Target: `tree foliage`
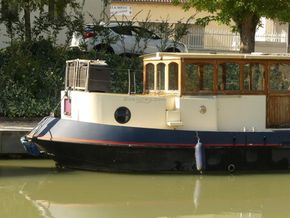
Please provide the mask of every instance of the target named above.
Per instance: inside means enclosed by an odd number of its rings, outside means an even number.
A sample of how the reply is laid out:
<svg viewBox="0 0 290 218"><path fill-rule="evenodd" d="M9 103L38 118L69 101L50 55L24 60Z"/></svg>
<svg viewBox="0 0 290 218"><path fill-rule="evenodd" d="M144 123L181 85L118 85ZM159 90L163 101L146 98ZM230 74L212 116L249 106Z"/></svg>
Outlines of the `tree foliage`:
<svg viewBox="0 0 290 218"><path fill-rule="evenodd" d="M58 103L60 99L60 91L64 86L65 61L69 59L82 58L92 59L94 55L81 52L77 50L68 50L63 47L58 46L58 47L53 46L53 41L43 39L41 40L28 42L22 41L15 41L8 47L0 51L0 116L11 117L38 117L48 115Z"/></svg>
<svg viewBox="0 0 290 218"><path fill-rule="evenodd" d="M10 45L4 49L0 49L0 117L40 117L49 115L60 102L60 92L64 87L65 64L66 60L75 59L93 59L98 58L106 61L111 69L112 86L112 92L121 92L125 93L132 92L142 92L142 59L136 56L120 56L109 53L105 50L97 53L96 51L86 52L68 49L66 45L62 46L56 45L55 41L62 28L66 28L67 41L71 38L73 30L83 34L83 14L75 9L73 15L68 16L64 10L69 4L73 8L78 8L78 5L74 5L74 0L0 0L1 4L1 20L6 26L7 32L10 37ZM174 27L174 31L169 31L173 40L179 40L182 35L186 32L186 25L179 25ZM35 12L37 16L25 27L24 8L26 3L29 3L29 9L28 14ZM106 43L110 43L112 39L105 31L101 26L95 25L95 31L105 37ZM168 24L164 24L169 30L174 26L168 26ZM133 25L133 21L126 24ZM131 80L131 87L127 84ZM149 23L144 23L141 25L149 25Z"/></svg>
<svg viewBox="0 0 290 218"><path fill-rule="evenodd" d="M83 25L83 21L81 11L82 9L80 4L75 0L0 0L1 8L0 13L1 11L0 22L6 25L7 33L11 41L15 39L20 40L30 41L39 38L48 38L55 42L58 34L61 30L66 29L67 32L71 33L72 31L67 27L72 27L73 25L67 25L73 23L74 25L79 22L82 21L80 25ZM80 26L75 26L74 29L78 28Z"/></svg>
<svg viewBox="0 0 290 218"><path fill-rule="evenodd" d="M290 0L250 0L252 1L244 0L189 0L183 5L186 10L193 7L200 11L206 11L211 13L212 15L197 19L197 23L200 24L207 25L211 21L216 21L228 25L232 27L233 31L239 32L241 39L241 52L245 53L254 51L255 41L255 35L256 29L260 24L260 18L265 17L271 19L276 19L282 22L286 22L290 21ZM174 0L174 4L178 4L185 1L178 0Z"/></svg>

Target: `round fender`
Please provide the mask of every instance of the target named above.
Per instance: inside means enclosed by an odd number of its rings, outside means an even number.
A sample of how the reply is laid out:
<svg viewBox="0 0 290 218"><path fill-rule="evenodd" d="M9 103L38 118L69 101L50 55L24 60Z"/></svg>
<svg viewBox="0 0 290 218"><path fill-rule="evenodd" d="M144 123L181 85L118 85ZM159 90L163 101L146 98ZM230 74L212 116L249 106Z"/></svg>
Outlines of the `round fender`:
<svg viewBox="0 0 290 218"><path fill-rule="evenodd" d="M237 167L233 164L229 164L227 167L228 172L232 173L235 172L236 168Z"/></svg>
<svg viewBox="0 0 290 218"><path fill-rule="evenodd" d="M201 171L205 169L205 151L204 147L201 142L198 141L198 142L195 147L195 155L196 169L199 171Z"/></svg>

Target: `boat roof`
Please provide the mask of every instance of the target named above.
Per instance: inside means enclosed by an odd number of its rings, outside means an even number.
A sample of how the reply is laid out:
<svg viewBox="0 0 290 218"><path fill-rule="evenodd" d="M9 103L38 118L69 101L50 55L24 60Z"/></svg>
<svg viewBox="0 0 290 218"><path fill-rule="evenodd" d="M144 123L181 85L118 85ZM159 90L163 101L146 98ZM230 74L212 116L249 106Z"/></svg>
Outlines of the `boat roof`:
<svg viewBox="0 0 290 218"><path fill-rule="evenodd" d="M288 53L246 53L248 54L242 53L184 53L162 52L156 52L158 53L147 54L140 56L145 60L164 60L169 59L167 60L174 59L260 59L264 59L279 60L283 59L286 60L290 60L290 54Z"/></svg>
<svg viewBox="0 0 290 218"><path fill-rule="evenodd" d="M103 65L107 66L107 64L105 60L98 60L100 59L95 60L81 59L75 59L71 60L67 60L66 63L79 62L86 63L92 65Z"/></svg>

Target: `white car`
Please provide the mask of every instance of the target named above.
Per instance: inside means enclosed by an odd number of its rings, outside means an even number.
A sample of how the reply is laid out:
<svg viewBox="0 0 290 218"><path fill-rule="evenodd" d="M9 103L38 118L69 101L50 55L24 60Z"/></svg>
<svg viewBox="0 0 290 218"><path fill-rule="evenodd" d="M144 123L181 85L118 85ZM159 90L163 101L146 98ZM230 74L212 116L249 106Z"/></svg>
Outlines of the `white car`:
<svg viewBox="0 0 290 218"><path fill-rule="evenodd" d="M171 40L166 40L161 38L152 32L144 28L136 26L122 25L114 24L96 26L92 25L86 25L85 27L83 36L77 33L74 33L72 38L70 47L76 47L81 48L84 44L87 51L95 50L98 51L103 50L106 52L120 55L123 54L132 54L137 55L150 53L154 53L159 51L168 52L188 52L187 46L179 42L175 42Z"/></svg>

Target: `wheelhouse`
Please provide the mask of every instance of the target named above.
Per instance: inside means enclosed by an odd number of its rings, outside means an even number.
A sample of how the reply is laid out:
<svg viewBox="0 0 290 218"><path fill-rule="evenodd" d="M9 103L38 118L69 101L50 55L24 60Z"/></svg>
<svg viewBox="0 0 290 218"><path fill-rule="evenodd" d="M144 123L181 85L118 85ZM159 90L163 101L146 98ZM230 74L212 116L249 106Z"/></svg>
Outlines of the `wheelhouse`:
<svg viewBox="0 0 290 218"><path fill-rule="evenodd" d="M173 94L179 96L218 96L233 95L237 96L250 95L262 95L266 96L266 128L290 128L290 56L286 54L275 54L271 55L261 54L204 54L200 53L196 54L192 53L155 53L157 54L144 55L144 93L155 95L165 94Z"/></svg>

